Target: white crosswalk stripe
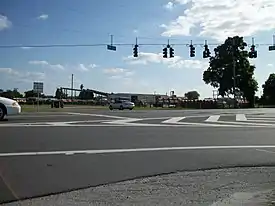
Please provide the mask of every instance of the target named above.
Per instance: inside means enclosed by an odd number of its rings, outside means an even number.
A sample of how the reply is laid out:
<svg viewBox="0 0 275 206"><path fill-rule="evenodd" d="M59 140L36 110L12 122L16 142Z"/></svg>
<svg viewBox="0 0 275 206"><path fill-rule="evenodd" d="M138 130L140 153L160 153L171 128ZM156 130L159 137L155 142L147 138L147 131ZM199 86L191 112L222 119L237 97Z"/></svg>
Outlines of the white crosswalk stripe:
<svg viewBox="0 0 275 206"><path fill-rule="evenodd" d="M218 122L218 121L220 117L220 115L214 115L210 116L207 120L206 118L205 122Z"/></svg>
<svg viewBox="0 0 275 206"><path fill-rule="evenodd" d="M161 122L166 124L167 123L172 124L176 124L180 121L186 118L184 117L174 117L167 120Z"/></svg>

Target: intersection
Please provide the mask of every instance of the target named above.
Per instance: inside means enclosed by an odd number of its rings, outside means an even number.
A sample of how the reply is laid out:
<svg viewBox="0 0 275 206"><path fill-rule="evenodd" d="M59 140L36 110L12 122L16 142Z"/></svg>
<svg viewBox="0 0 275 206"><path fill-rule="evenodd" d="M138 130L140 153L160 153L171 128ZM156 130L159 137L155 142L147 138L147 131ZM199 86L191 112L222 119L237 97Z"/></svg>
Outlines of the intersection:
<svg viewBox="0 0 275 206"><path fill-rule="evenodd" d="M69 112L57 113L30 113L10 118L6 121L0 123L1 140L0 149L0 202L5 202L89 187L135 178L179 171L244 166L255 166L274 165L275 141L274 135L275 127L275 113L270 110L233 110L153 111L100 111L92 110L80 111L74 110Z"/></svg>

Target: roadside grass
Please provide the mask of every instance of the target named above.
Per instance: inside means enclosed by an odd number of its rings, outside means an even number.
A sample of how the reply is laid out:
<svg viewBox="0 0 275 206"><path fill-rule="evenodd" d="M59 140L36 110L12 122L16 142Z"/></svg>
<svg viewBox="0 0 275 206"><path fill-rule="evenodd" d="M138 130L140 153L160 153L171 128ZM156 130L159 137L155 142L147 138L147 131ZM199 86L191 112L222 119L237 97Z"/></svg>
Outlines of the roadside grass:
<svg viewBox="0 0 275 206"><path fill-rule="evenodd" d="M65 105L64 108L51 108L51 106L49 105L39 105L39 107L36 106L38 105L21 105L22 111L22 113L37 112L62 112L71 111L75 109L75 110L88 109L108 109L108 107L104 106L97 106L79 105Z"/></svg>
<svg viewBox="0 0 275 206"><path fill-rule="evenodd" d="M65 112L75 110L79 111L80 110L85 109L85 110L89 109L98 110L107 110L109 109L108 106L100 106L82 105L65 105L64 108L51 108L51 106L49 105L39 105L39 108L37 108L37 105L21 105L22 111L22 113L37 112ZM135 107L134 110L188 110L188 108L172 108L164 107L166 108L158 107Z"/></svg>

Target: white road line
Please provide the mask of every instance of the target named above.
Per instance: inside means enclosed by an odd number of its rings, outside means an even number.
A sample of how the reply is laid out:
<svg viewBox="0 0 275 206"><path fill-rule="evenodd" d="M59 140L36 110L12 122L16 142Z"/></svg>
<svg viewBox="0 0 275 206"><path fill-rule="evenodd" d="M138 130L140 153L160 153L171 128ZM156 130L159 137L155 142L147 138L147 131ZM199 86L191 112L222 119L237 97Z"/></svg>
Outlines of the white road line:
<svg viewBox="0 0 275 206"><path fill-rule="evenodd" d="M275 118L275 117L248 117L248 119L255 120L274 120Z"/></svg>
<svg viewBox="0 0 275 206"><path fill-rule="evenodd" d="M86 116L91 116L100 117L104 117L118 119L126 119L127 117L116 116L106 115L99 114L85 113L66 113L69 114L73 115Z"/></svg>
<svg viewBox="0 0 275 206"><path fill-rule="evenodd" d="M6 153L0 153L0 157L24 156L32 156L51 155L66 155L87 154L98 154L119 153L140 152L146 152L163 151L167 151L188 150L209 150L230 149L250 149L271 148L275 148L275 145L245 145L243 146L237 145L235 146L198 146L176 147L171 147L149 148L145 148L123 149L113 149L91 150L86 150L64 151L56 151L34 152L28 152Z"/></svg>
<svg viewBox="0 0 275 206"><path fill-rule="evenodd" d="M161 122L166 124L167 123L172 124L176 124L180 121L186 118L184 117L173 117L167 120Z"/></svg>
<svg viewBox="0 0 275 206"><path fill-rule="evenodd" d="M109 120L104 122L104 123L111 124L125 124L129 123L143 120L144 119L132 118L124 118L126 119L114 120Z"/></svg>
<svg viewBox="0 0 275 206"><path fill-rule="evenodd" d="M237 122L223 121L219 121L218 123L222 124L226 124L233 125L231 124L238 125L242 126L241 125L243 126L246 125L260 126L271 127L275 127L275 124L264 124L260 123L246 122Z"/></svg>
<svg viewBox="0 0 275 206"><path fill-rule="evenodd" d="M261 149L256 149L257 151L269 153L275 154L275 152L267 150Z"/></svg>
<svg viewBox="0 0 275 206"><path fill-rule="evenodd" d="M264 122L269 123L275 123L275 121L273 120L268 120L254 119L249 119L245 121L250 122L261 122L266 123Z"/></svg>
<svg viewBox="0 0 275 206"><path fill-rule="evenodd" d="M245 115L246 114L236 114L236 121L247 121L247 119Z"/></svg>
<svg viewBox="0 0 275 206"><path fill-rule="evenodd" d="M210 116L207 120L206 118L205 122L218 122L218 121L220 117L220 115L214 115Z"/></svg>

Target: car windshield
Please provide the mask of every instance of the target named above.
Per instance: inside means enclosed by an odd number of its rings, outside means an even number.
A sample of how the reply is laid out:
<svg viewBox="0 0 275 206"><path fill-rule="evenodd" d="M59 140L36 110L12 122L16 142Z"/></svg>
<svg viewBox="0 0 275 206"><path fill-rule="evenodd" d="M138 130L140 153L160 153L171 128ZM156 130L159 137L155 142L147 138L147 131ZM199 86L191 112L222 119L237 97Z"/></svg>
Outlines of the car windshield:
<svg viewBox="0 0 275 206"><path fill-rule="evenodd" d="M0 204L27 206L32 205L150 205L274 205L275 155L275 0L69 0L0 0L0 199Z"/></svg>

